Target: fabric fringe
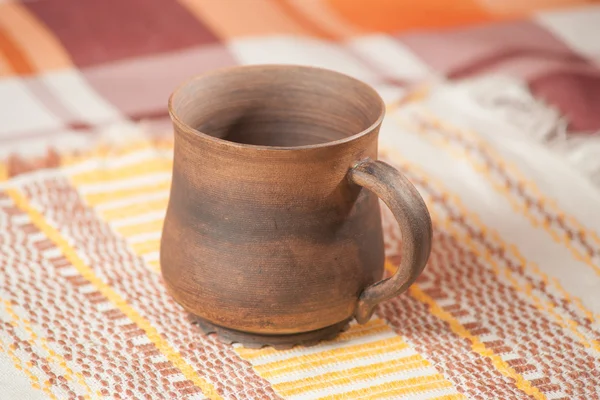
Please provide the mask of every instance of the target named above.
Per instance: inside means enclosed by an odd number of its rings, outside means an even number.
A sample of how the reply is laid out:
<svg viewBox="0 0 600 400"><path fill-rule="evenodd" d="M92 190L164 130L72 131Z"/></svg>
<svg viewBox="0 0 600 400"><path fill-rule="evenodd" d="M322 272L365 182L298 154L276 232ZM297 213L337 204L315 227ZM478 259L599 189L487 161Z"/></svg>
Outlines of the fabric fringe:
<svg viewBox="0 0 600 400"><path fill-rule="evenodd" d="M471 79L462 83L463 87L480 106L495 114L504 121L515 126L519 131L527 134L529 138L543 144L552 151L556 153L573 167L589 178L596 187L600 188L600 132L592 133L571 132L568 128L568 120L555 108L540 99L535 98L524 83L514 78L501 76Z"/></svg>

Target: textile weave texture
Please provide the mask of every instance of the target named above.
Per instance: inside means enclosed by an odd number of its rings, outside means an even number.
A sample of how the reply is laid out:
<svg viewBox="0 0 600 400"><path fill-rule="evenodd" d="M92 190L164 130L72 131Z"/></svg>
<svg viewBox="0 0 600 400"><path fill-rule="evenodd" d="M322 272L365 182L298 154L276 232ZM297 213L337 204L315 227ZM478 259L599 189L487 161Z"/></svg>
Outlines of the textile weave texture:
<svg viewBox="0 0 600 400"><path fill-rule="evenodd" d="M537 1L463 0L452 9L436 8L436 2L323 0L40 0L36 1L0 1L0 211L0 399L120 398L125 399L434 399L600 399L600 191L587 176L535 138L563 126L566 132L591 132L600 128L600 8L583 1ZM371 321L364 325L354 324L337 338L314 346L281 351L225 345L212 336L202 336L164 289L158 262L160 234L169 194L173 143L165 104L171 91L187 77L221 66L260 63L292 63L325 67L352 75L376 87L389 106L381 131L381 158L401 170L415 185L429 206L434 226L433 252L424 273L408 292L380 305ZM401 235L389 212L383 209L388 275L400 261Z"/></svg>

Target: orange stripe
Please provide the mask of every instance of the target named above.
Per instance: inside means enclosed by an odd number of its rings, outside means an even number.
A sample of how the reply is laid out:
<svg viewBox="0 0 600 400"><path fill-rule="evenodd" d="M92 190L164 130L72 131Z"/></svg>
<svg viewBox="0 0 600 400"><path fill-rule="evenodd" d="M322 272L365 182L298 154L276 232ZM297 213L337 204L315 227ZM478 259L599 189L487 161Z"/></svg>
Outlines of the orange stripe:
<svg viewBox="0 0 600 400"><path fill-rule="evenodd" d="M339 39L337 35L333 34L325 29L320 25L313 20L309 18L303 13L297 10L296 7L287 0L270 0L277 4L288 16L296 21L302 28L311 33L315 36L330 40L334 40Z"/></svg>
<svg viewBox="0 0 600 400"><path fill-rule="evenodd" d="M13 41L27 59L32 70L40 72L67 68L73 65L69 55L55 35L38 18L28 11L26 7L16 2L0 3L0 26L12 35Z"/></svg>
<svg viewBox="0 0 600 400"><path fill-rule="evenodd" d="M22 50L13 40L7 31L0 26L0 51L8 62L13 72L18 75L32 75L35 71L30 62Z"/></svg>
<svg viewBox="0 0 600 400"><path fill-rule="evenodd" d="M2 51L0 49L0 77L6 76L13 75L14 72L13 72L11 67L8 61L5 57Z"/></svg>
<svg viewBox="0 0 600 400"><path fill-rule="evenodd" d="M494 16L487 12L477 0L462 0L452 3L452 7L448 6L447 0L421 0L417 2L410 0L372 0L367 3L362 0L323 0L343 18L352 24L370 32L382 31L387 32L396 32L404 30L424 28L437 28L458 26L470 23L478 23L493 20Z"/></svg>
<svg viewBox="0 0 600 400"><path fill-rule="evenodd" d="M328 4L322 0L285 0L292 4L298 12L304 15L332 36L341 39L358 36L364 33L355 26L348 23L331 10Z"/></svg>

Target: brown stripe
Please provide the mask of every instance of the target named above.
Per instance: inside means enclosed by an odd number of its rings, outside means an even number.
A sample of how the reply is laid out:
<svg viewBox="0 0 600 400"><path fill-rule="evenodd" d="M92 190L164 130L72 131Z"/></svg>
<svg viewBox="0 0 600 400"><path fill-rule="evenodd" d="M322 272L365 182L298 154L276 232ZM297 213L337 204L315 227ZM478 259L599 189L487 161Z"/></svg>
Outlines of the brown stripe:
<svg viewBox="0 0 600 400"><path fill-rule="evenodd" d="M28 185L25 189L26 193L40 204L42 213L52 215L54 222L59 229L69 235L78 249L93 261L90 265L98 277L111 285L131 306L154 326L157 330L199 374L209 380L223 397L232 398L241 393L247 393L252 398L270 399L279 398L274 392L269 383L255 374L248 362L240 359L230 346L223 345L211 337L202 336L194 326L189 323L185 314L166 292L159 276L148 269L142 260L130 252L124 240L113 233L108 225L100 221L93 210L85 206L76 191L66 180L56 179Z"/></svg>
<svg viewBox="0 0 600 400"><path fill-rule="evenodd" d="M33 66L29 61L26 55L12 39L9 33L3 29L0 24L0 53L4 54L5 58L16 75L30 75L36 72Z"/></svg>

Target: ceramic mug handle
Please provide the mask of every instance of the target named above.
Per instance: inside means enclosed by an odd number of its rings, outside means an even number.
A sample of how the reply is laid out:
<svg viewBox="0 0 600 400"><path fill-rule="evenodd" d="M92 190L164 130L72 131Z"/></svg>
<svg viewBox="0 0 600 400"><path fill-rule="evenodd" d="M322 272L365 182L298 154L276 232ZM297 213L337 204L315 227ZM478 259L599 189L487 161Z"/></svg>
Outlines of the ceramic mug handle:
<svg viewBox="0 0 600 400"><path fill-rule="evenodd" d="M391 166L381 161L367 159L362 161L349 170L348 177L350 181L361 186L377 195L389 208L394 215L400 227L403 239L402 248L402 261L396 273L391 277L375 283L363 290L359 298L355 313L355 317L358 323L366 323L371 317L377 304L396 296L405 291L413 283L423 270L430 254L432 237L432 224L428 210L423 200L414 186L399 172Z"/></svg>

